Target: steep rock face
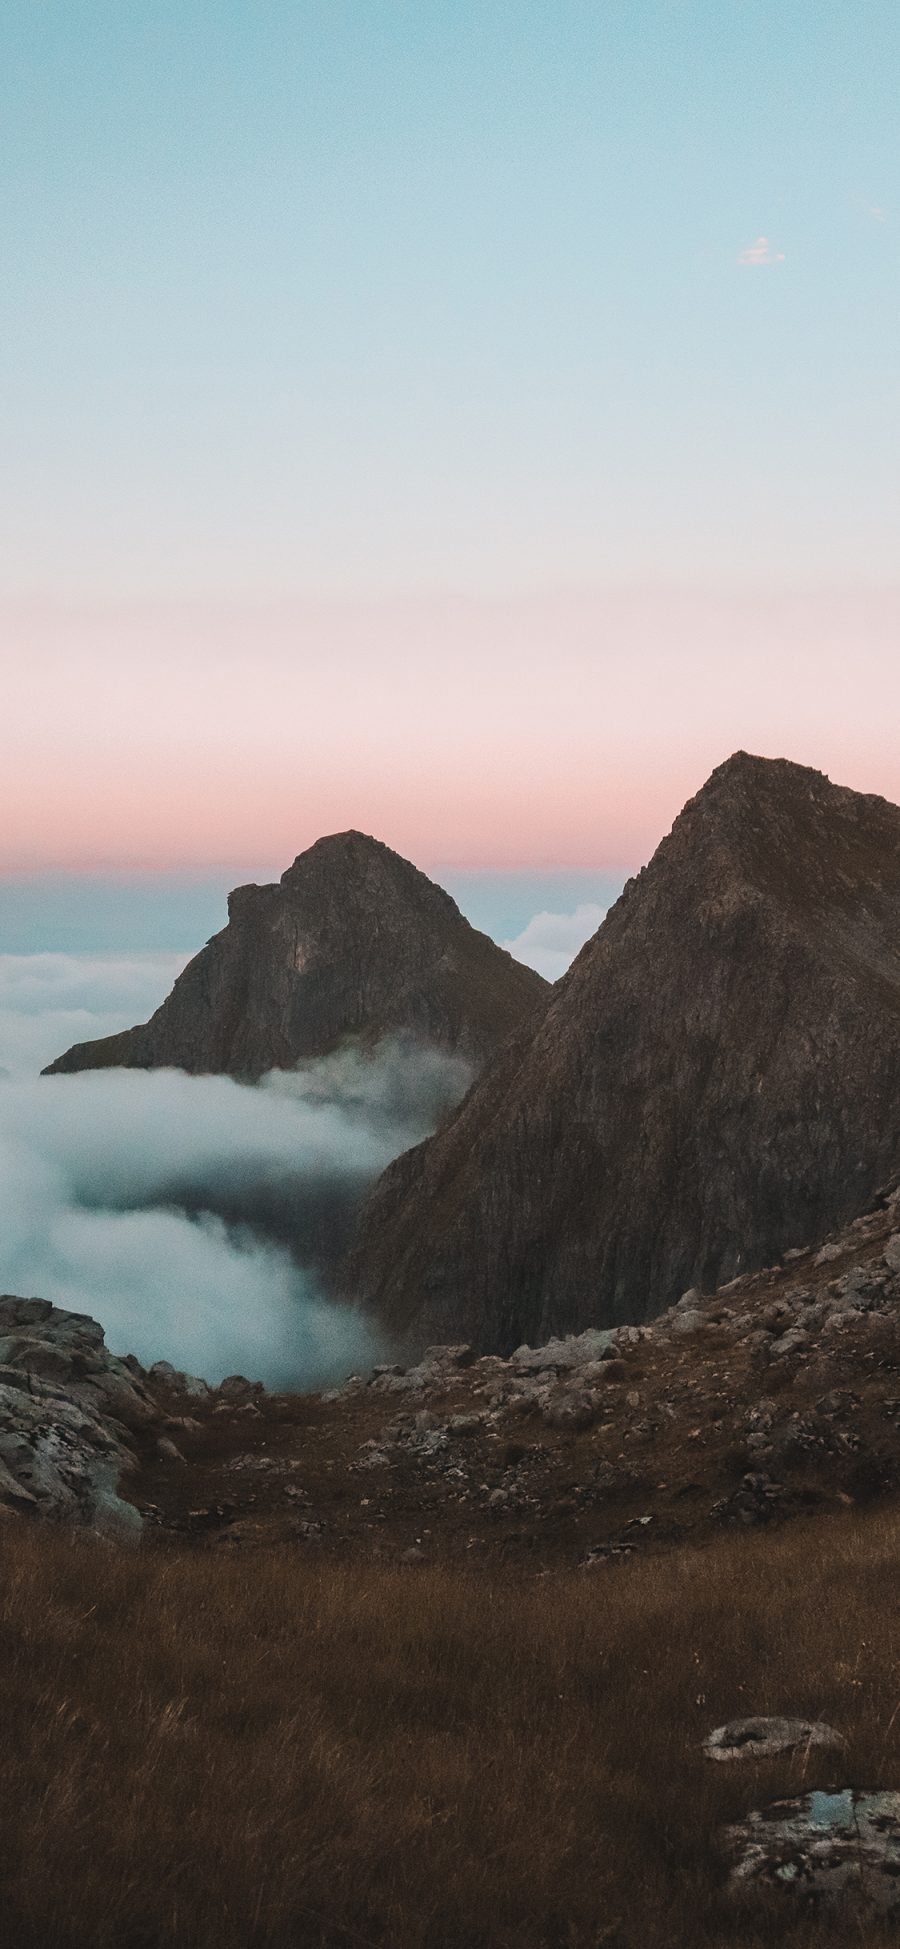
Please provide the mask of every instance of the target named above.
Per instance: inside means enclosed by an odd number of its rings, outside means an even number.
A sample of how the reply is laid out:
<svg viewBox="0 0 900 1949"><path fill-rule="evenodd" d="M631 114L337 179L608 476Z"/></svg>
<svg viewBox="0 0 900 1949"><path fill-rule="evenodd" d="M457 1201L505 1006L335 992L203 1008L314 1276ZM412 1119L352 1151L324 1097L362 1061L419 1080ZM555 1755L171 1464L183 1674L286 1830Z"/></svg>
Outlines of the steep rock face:
<svg viewBox="0 0 900 1949"><path fill-rule="evenodd" d="M365 1209L349 1273L357 1290L395 1329L415 1341L463 1336L500 1351L562 1331L651 1319L693 1284L706 1290L822 1236L856 1212L900 1163L900 810L880 799L837 788L814 770L738 754L715 772L554 990L548 1010L515 1032L443 1130L389 1167Z"/></svg>
<svg viewBox="0 0 900 1949"><path fill-rule="evenodd" d="M100 1040L78 1044L50 1065L47 1074L108 1067L177 1067L192 1073L222 1073L249 1078L326 1053L348 1034L373 1039L388 1032L410 1033L481 1063L549 992L548 984L469 925L450 896L387 846L364 835L350 832L323 838L296 859L278 884L240 887L229 896L229 922L189 964L149 1023Z"/></svg>

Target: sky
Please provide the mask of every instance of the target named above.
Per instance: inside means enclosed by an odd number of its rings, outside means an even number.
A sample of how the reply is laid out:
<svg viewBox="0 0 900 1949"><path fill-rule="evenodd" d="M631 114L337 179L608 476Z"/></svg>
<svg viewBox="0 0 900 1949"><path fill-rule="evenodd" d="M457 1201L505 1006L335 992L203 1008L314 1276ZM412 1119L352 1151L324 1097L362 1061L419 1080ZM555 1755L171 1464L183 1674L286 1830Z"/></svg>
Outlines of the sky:
<svg viewBox="0 0 900 1949"><path fill-rule="evenodd" d="M606 905L608 885L642 862L711 768L738 746L818 765L843 782L900 799L900 572L900 149L896 137L900 9L890 0L436 0L6 0L0 23L0 660L0 874L13 888L84 875L162 875L167 887L272 875L322 832L360 826L442 876L523 875L516 915L498 879L494 932L515 940L537 915ZM527 875L570 875L566 896ZM200 944L171 936L147 944L164 952Z"/></svg>

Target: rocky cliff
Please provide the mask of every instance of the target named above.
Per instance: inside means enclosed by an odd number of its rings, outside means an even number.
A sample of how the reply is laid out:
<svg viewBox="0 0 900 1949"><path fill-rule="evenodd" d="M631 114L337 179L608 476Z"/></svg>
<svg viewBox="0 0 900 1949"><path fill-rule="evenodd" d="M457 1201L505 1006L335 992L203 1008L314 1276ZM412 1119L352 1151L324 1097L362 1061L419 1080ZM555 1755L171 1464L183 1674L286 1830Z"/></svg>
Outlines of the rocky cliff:
<svg viewBox="0 0 900 1949"><path fill-rule="evenodd" d="M549 1007L514 1033L443 1130L391 1166L368 1201L351 1266L353 1285L392 1327L414 1341L465 1336L482 1348L505 1350L556 1332L652 1319L692 1285L706 1290L817 1239L858 1211L900 1162L900 810L881 799L838 788L813 770L738 753L713 774L553 992Z"/></svg>
<svg viewBox="0 0 900 1949"><path fill-rule="evenodd" d="M246 885L230 894L228 925L193 959L149 1022L105 1039L76 1045L52 1064L46 1074L109 1067L176 1067L192 1073L224 1073L248 1079L328 1052L349 1034L372 1040L386 1033L409 1033L480 1063L549 993L548 983L469 925L450 896L387 846L358 832L323 837L296 859L277 885Z"/></svg>

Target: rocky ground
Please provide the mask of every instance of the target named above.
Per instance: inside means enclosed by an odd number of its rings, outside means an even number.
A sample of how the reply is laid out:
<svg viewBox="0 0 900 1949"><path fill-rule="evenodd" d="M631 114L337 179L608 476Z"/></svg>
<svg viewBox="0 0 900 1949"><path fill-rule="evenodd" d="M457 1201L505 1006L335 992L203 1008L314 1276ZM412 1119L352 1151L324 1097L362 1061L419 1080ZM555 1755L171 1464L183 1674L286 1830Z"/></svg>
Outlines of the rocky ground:
<svg viewBox="0 0 900 1949"><path fill-rule="evenodd" d="M151 1528L188 1534L214 1547L247 1547L279 1540L321 1552L417 1561L497 1560L537 1574L561 1564L588 1569L730 1526L741 1528L870 1501L900 1486L900 1186L893 1186L844 1232L815 1251L788 1254L783 1264L733 1282L709 1297L692 1291L649 1327L587 1333L501 1358L475 1358L466 1346L432 1348L411 1368L387 1365L319 1397L271 1396L237 1377L211 1393L158 1367L142 1379L162 1419L127 1488Z"/></svg>
<svg viewBox="0 0 900 1949"><path fill-rule="evenodd" d="M559 1564L589 1569L727 1526L746 1527L867 1501L900 1487L900 1185L832 1241L706 1296L692 1291L650 1326L582 1334L500 1357L475 1357L467 1346L433 1347L411 1368L388 1364L321 1396L273 1395L236 1375L214 1390L160 1362L149 1370L109 1354L97 1323L36 1300L0 1299L0 1508L79 1521L121 1535L175 1533L218 1548L289 1543L320 1552L416 1561L494 1560L538 1574Z"/></svg>

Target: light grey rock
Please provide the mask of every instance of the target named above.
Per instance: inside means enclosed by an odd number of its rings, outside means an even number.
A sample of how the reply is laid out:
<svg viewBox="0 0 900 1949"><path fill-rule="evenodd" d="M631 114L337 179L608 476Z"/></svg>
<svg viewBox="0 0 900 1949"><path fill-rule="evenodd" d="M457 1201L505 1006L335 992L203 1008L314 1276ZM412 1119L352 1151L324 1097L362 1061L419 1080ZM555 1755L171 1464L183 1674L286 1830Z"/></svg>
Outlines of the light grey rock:
<svg viewBox="0 0 900 1949"><path fill-rule="evenodd" d="M616 1337L614 1330L589 1328L580 1334L551 1339L537 1347L522 1345L511 1356L510 1365L520 1373L562 1372L579 1368L599 1360Z"/></svg>
<svg viewBox="0 0 900 1949"><path fill-rule="evenodd" d="M212 1392L207 1382L201 1378L177 1369L169 1361L161 1360L154 1363L148 1371L150 1380L161 1382L177 1391L199 1399L207 1397Z"/></svg>
<svg viewBox="0 0 900 1949"><path fill-rule="evenodd" d="M778 1717L754 1716L734 1720L714 1730L703 1743L704 1754L711 1760L729 1762L763 1759L800 1749L807 1751L814 1749L843 1750L846 1743L842 1735L827 1724L810 1720Z"/></svg>
<svg viewBox="0 0 900 1949"><path fill-rule="evenodd" d="M613 1337L613 1344L619 1349L636 1346L652 1337L653 1324L649 1325L631 1325L617 1328Z"/></svg>
<svg viewBox="0 0 900 1949"><path fill-rule="evenodd" d="M559 1430L570 1430L575 1431L591 1426L598 1416L600 1405L598 1397L587 1391L571 1391L554 1393L542 1407L543 1418L549 1426Z"/></svg>
<svg viewBox="0 0 900 1949"><path fill-rule="evenodd" d="M814 1266L819 1267L840 1259L846 1248L839 1243L825 1243L816 1254L813 1261Z"/></svg>
<svg viewBox="0 0 900 1949"><path fill-rule="evenodd" d="M120 1479L136 1466L135 1437L163 1420L139 1363L109 1354L100 1325L87 1316L71 1313L44 1300L2 1296L0 1304L0 1507L85 1524L124 1540L140 1534L141 1516L120 1492Z"/></svg>
<svg viewBox="0 0 900 1949"><path fill-rule="evenodd" d="M172 1461L182 1465L185 1465L185 1457L170 1436L164 1435L157 1438L156 1451L160 1459Z"/></svg>
<svg viewBox="0 0 900 1949"><path fill-rule="evenodd" d="M424 1349L423 1361L441 1367L463 1369L475 1363L476 1356L471 1344L467 1342L431 1344Z"/></svg>
<svg viewBox="0 0 900 1949"><path fill-rule="evenodd" d="M800 1325L791 1328L771 1344L770 1351L771 1358L778 1359L797 1353L807 1351L810 1345L810 1336Z"/></svg>
<svg viewBox="0 0 900 1949"><path fill-rule="evenodd" d="M705 1315L696 1308L686 1308L682 1311L677 1308L668 1321L668 1332L675 1337L686 1337L699 1331L705 1324Z"/></svg>
<svg viewBox="0 0 900 1949"><path fill-rule="evenodd" d="M732 1893L745 1897L754 1892L766 1897L774 1889L824 1907L839 1906L893 1919L900 1915L900 1793L888 1791L867 1792L848 1788L834 1792L818 1792L774 1803L724 1830L724 1845L733 1862L729 1885Z"/></svg>
<svg viewBox="0 0 900 1949"><path fill-rule="evenodd" d="M261 1382L253 1381L240 1374L232 1374L224 1378L219 1384L217 1391L222 1403L233 1403L241 1406L254 1403L265 1394L265 1390Z"/></svg>
<svg viewBox="0 0 900 1949"><path fill-rule="evenodd" d="M832 1285L827 1296L829 1310L867 1309L877 1291L877 1285L869 1269L855 1265Z"/></svg>
<svg viewBox="0 0 900 1949"><path fill-rule="evenodd" d="M885 1247L884 1254L884 1260L891 1273L900 1275L900 1232L891 1236Z"/></svg>
<svg viewBox="0 0 900 1949"><path fill-rule="evenodd" d="M126 1533L140 1529L140 1516L118 1493L119 1477L135 1464L125 1429L92 1413L35 1378L30 1391L0 1385L0 1499L20 1508L30 1497L33 1513L87 1524L111 1532Z"/></svg>

